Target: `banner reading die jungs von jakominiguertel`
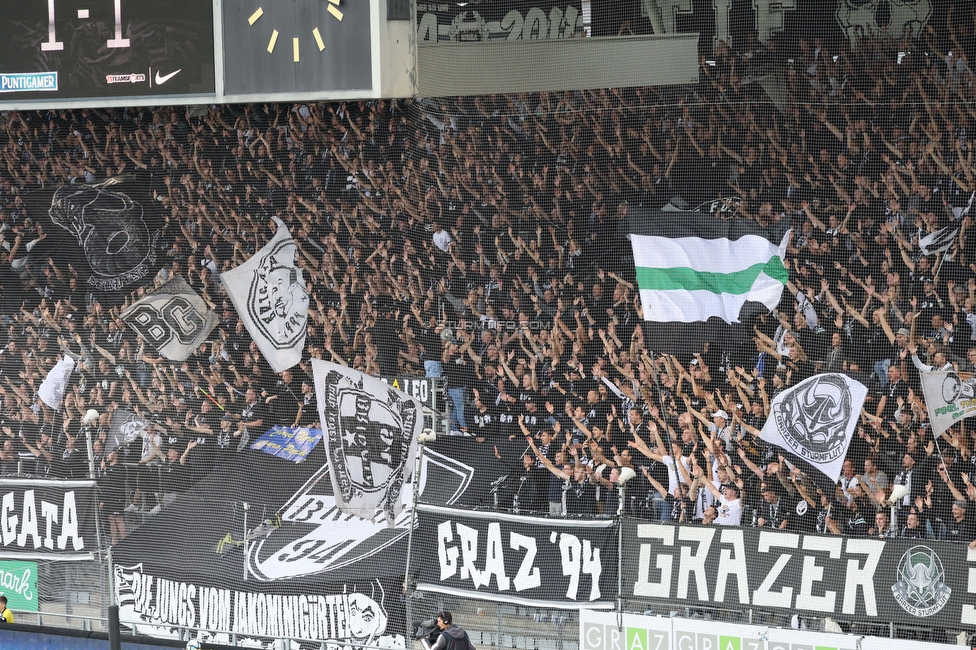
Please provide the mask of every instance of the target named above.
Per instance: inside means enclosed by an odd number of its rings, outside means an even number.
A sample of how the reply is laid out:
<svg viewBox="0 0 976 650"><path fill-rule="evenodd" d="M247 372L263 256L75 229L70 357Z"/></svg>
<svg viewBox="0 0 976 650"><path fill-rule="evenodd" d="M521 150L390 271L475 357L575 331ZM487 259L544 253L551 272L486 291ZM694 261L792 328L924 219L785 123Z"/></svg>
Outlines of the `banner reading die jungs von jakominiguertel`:
<svg viewBox="0 0 976 650"><path fill-rule="evenodd" d="M809 535L762 529L679 526L623 520L621 573L623 601L741 608L881 622L912 623L943 626L976 626L976 584L970 591L969 568L976 568L976 551L969 551L966 545L926 540L898 539L887 540Z"/></svg>

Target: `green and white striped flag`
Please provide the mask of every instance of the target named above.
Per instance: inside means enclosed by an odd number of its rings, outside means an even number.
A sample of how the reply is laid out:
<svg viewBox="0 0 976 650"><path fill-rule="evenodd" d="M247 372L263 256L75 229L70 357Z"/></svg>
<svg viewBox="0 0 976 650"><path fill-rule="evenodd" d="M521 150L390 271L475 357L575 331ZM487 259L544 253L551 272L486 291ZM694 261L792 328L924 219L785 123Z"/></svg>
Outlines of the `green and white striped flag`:
<svg viewBox="0 0 976 650"><path fill-rule="evenodd" d="M739 322L739 313L746 302L760 302L772 311L779 302L789 274L783 263L788 234L776 237L784 229L775 227L766 231L753 222L741 219L724 220L701 214L669 212L657 214L641 221L640 234L630 233L637 278L645 321L697 323L716 316L729 323Z"/></svg>

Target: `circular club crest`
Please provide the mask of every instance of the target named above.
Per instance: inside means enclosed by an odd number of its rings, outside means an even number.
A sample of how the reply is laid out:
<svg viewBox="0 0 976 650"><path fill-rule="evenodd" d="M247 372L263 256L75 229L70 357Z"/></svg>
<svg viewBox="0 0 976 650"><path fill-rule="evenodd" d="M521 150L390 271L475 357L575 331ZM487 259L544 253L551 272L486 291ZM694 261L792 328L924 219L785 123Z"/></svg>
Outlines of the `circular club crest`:
<svg viewBox="0 0 976 650"><path fill-rule="evenodd" d="M816 377L798 386L796 390L780 403L775 413L776 422L784 439L792 448L806 459L816 463L829 463L843 453L847 426L852 416L853 398L849 387L841 378L829 375Z"/></svg>
<svg viewBox="0 0 976 650"><path fill-rule="evenodd" d="M944 568L937 554L930 547L918 545L906 551L899 562L896 575L897 581L892 587L894 598L906 611L916 617L926 617L937 613L948 603L952 590L946 585Z"/></svg>

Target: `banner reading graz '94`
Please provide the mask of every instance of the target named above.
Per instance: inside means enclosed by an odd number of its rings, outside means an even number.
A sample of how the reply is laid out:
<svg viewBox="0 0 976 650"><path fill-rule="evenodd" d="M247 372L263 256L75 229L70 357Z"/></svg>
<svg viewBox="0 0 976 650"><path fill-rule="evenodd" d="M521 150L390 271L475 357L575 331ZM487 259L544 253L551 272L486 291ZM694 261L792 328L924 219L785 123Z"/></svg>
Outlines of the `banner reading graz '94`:
<svg viewBox="0 0 976 650"><path fill-rule="evenodd" d="M491 600L568 608L606 609L613 607L617 583L617 538L615 522L611 520L565 520L536 518L493 512L464 511L451 508L424 505L417 507L418 521L412 546L414 553L410 560L411 570L416 572L418 590L469 596ZM438 562L431 561L435 548Z"/></svg>
<svg viewBox="0 0 976 650"><path fill-rule="evenodd" d="M90 480L65 481L40 479L5 479L0 480L0 558L35 560L90 560L98 549L96 529L96 493L95 482Z"/></svg>
<svg viewBox="0 0 976 650"><path fill-rule="evenodd" d="M624 520L623 524L622 595L625 601L663 601L691 605L753 608L822 616L848 617L865 620L945 626L976 624L976 590L969 591L969 566L976 568L976 551L967 551L967 545L924 540L829 537L753 529L677 526Z"/></svg>
<svg viewBox="0 0 976 650"><path fill-rule="evenodd" d="M418 41L422 43L451 42L476 42L492 40L540 40L579 37L583 34L582 0L496 0L482 4L422 0L417 3Z"/></svg>

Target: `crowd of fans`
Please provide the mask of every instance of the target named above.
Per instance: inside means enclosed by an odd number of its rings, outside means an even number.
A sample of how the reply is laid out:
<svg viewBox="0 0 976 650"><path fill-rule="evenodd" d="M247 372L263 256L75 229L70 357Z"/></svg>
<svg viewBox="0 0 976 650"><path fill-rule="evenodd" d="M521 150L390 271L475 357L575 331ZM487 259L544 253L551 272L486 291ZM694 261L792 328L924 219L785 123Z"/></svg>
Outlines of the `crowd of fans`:
<svg viewBox="0 0 976 650"><path fill-rule="evenodd" d="M775 527L838 534L976 540L974 429L965 420L935 441L918 384L918 367L976 369L976 238L969 235L976 170L972 145L974 76L951 28L952 53L928 36L914 46L881 39L833 52L814 38L790 62L774 47L719 51L693 87L619 89L428 100L217 107L197 116L176 108L14 112L0 114L0 245L4 263L0 470L43 476L103 476L103 510L113 517L113 539L125 535L125 509L161 506L273 424L310 426L318 422L308 360L320 357L373 374L441 377L450 396L450 426L513 468L498 505L522 512L605 515L619 511L671 521ZM790 282L779 309L748 323L753 348L701 341L694 355L681 357L647 349L645 334L658 325L643 322L631 256L618 223L635 209L660 208L678 193L725 218L791 223ZM54 253L35 259L55 226L30 198L61 185L95 183L119 176L142 178L155 209L162 265L155 278L113 294L90 289L83 269ZM757 439L774 395L808 376L825 371L848 373L872 388L836 492L824 492ZM297 239L310 297L306 349L301 364L276 376L252 342L219 283L220 274L245 260L273 235L276 214ZM220 316L212 337L183 364L165 360L120 320L121 311L158 283L182 275ZM158 426L145 443L104 452L114 409L144 414ZM79 360L61 409L54 412L36 399L40 382L65 353ZM960 229L949 249L923 256L918 240L949 225ZM783 96L774 101L752 73L758 67L780 73ZM908 487L893 528L883 503L898 484ZM633 472L621 505L616 485Z"/></svg>

